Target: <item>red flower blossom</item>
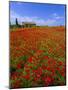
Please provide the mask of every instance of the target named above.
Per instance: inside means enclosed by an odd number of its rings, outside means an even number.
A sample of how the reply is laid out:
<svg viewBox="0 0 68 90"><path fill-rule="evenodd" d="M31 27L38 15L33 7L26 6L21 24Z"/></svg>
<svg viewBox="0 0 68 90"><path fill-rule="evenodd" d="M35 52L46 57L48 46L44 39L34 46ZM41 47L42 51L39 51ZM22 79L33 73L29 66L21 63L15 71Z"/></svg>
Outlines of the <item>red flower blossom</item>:
<svg viewBox="0 0 68 90"><path fill-rule="evenodd" d="M42 65L42 69L45 70L48 68L44 65Z"/></svg>
<svg viewBox="0 0 68 90"><path fill-rule="evenodd" d="M53 62L50 60L48 60L48 64L51 64Z"/></svg>
<svg viewBox="0 0 68 90"><path fill-rule="evenodd" d="M46 87L47 86L51 84L51 77L46 77L45 82Z"/></svg>
<svg viewBox="0 0 68 90"><path fill-rule="evenodd" d="M39 79L36 77L33 79L36 81Z"/></svg>
<svg viewBox="0 0 68 90"><path fill-rule="evenodd" d="M14 81L18 76L18 73L17 72L13 72L15 73L12 73L11 77Z"/></svg>
<svg viewBox="0 0 68 90"><path fill-rule="evenodd" d="M63 63L64 62L60 61L58 62L59 66L63 65Z"/></svg>
<svg viewBox="0 0 68 90"><path fill-rule="evenodd" d="M28 60L29 63L32 63L33 61L31 56Z"/></svg>
<svg viewBox="0 0 68 90"><path fill-rule="evenodd" d="M22 77L28 80L30 79L30 74L26 75Z"/></svg>
<svg viewBox="0 0 68 90"><path fill-rule="evenodd" d="M47 77L45 81L47 82L51 82L51 78L49 77Z"/></svg>
<svg viewBox="0 0 68 90"><path fill-rule="evenodd" d="M42 50L38 50L37 53L42 53L44 51Z"/></svg>
<svg viewBox="0 0 68 90"><path fill-rule="evenodd" d="M40 78L40 74L37 74L36 77L39 78Z"/></svg>
<svg viewBox="0 0 68 90"><path fill-rule="evenodd" d="M41 67L39 69L38 67L38 72L41 76L42 72L43 72Z"/></svg>
<svg viewBox="0 0 68 90"><path fill-rule="evenodd" d="M26 69L25 72L30 73L30 70L28 69Z"/></svg>
<svg viewBox="0 0 68 90"><path fill-rule="evenodd" d="M57 66L56 70L60 71L60 68L58 67Z"/></svg>
<svg viewBox="0 0 68 90"><path fill-rule="evenodd" d="M17 69L20 69L21 68L21 64L19 62L17 65Z"/></svg>
<svg viewBox="0 0 68 90"><path fill-rule="evenodd" d="M51 70L54 75L55 71L55 70L53 69Z"/></svg>
<svg viewBox="0 0 68 90"><path fill-rule="evenodd" d="M49 67L47 67L47 70L50 71L52 69Z"/></svg>
<svg viewBox="0 0 68 90"><path fill-rule="evenodd" d="M48 60L50 58L47 56L43 56L45 57L43 58Z"/></svg>

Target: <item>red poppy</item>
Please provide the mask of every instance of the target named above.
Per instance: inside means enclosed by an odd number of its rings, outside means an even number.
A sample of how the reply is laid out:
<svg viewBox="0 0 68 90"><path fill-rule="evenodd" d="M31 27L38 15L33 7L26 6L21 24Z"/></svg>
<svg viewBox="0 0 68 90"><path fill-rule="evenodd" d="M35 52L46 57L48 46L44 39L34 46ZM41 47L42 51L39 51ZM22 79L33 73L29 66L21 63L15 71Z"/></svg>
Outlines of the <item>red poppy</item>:
<svg viewBox="0 0 68 90"><path fill-rule="evenodd" d="M18 73L16 72L14 72L11 77L14 81L18 76Z"/></svg>
<svg viewBox="0 0 68 90"><path fill-rule="evenodd" d="M48 66L47 69L49 71L52 69Z"/></svg>
<svg viewBox="0 0 68 90"><path fill-rule="evenodd" d="M46 87L47 86L51 84L51 77L46 77L45 82Z"/></svg>
<svg viewBox="0 0 68 90"><path fill-rule="evenodd" d="M49 77L47 77L45 81L47 82L51 82L51 78Z"/></svg>
<svg viewBox="0 0 68 90"><path fill-rule="evenodd" d="M40 74L35 75L38 77L36 78L40 78Z"/></svg>
<svg viewBox="0 0 68 90"><path fill-rule="evenodd" d="M63 63L64 62L60 61L58 62L59 66L63 65Z"/></svg>
<svg viewBox="0 0 68 90"><path fill-rule="evenodd" d="M25 72L30 73L30 70L28 69L26 69Z"/></svg>
<svg viewBox="0 0 68 90"><path fill-rule="evenodd" d="M29 63L32 63L33 61L31 56L28 60Z"/></svg>
<svg viewBox="0 0 68 90"><path fill-rule="evenodd" d="M36 81L39 79L36 77L33 79Z"/></svg>
<svg viewBox="0 0 68 90"><path fill-rule="evenodd" d="M37 53L42 53L43 51L42 50L38 50Z"/></svg>
<svg viewBox="0 0 68 90"><path fill-rule="evenodd" d="M19 62L17 65L17 69L20 69L21 68L21 64Z"/></svg>
<svg viewBox="0 0 68 90"><path fill-rule="evenodd" d="M30 78L30 74L23 76L25 79L29 80Z"/></svg>
<svg viewBox="0 0 68 90"><path fill-rule="evenodd" d="M44 59L49 59L49 57L48 56L44 56Z"/></svg>
<svg viewBox="0 0 68 90"><path fill-rule="evenodd" d="M60 67L57 67L56 70L60 71Z"/></svg>
<svg viewBox="0 0 68 90"><path fill-rule="evenodd" d="M42 64L42 69L45 70L47 69L47 66L43 65Z"/></svg>
<svg viewBox="0 0 68 90"><path fill-rule="evenodd" d="M41 76L42 72L43 72L41 67L38 68L38 72Z"/></svg>

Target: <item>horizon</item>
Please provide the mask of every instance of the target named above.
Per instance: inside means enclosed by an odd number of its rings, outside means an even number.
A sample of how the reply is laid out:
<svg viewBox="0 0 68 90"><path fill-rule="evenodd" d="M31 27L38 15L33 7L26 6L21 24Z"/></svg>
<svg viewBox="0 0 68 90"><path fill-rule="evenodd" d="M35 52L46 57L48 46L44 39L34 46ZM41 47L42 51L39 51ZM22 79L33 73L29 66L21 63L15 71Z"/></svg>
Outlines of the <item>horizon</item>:
<svg viewBox="0 0 68 90"><path fill-rule="evenodd" d="M65 5L61 4L62 5L58 4L54 4L40 3L25 2L19 2L15 1L17 2L10 1L10 20L11 24L15 24L16 17L18 20L19 24L23 25L22 24L22 22L33 22L37 24L35 25L44 26L65 26Z"/></svg>

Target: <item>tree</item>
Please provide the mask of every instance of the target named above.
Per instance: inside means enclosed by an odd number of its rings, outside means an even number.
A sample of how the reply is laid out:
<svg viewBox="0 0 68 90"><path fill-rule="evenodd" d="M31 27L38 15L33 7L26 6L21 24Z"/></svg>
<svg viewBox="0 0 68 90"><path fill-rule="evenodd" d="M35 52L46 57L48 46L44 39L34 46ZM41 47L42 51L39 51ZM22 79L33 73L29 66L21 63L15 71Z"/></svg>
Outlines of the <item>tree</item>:
<svg viewBox="0 0 68 90"><path fill-rule="evenodd" d="M16 26L18 26L18 21L16 17Z"/></svg>

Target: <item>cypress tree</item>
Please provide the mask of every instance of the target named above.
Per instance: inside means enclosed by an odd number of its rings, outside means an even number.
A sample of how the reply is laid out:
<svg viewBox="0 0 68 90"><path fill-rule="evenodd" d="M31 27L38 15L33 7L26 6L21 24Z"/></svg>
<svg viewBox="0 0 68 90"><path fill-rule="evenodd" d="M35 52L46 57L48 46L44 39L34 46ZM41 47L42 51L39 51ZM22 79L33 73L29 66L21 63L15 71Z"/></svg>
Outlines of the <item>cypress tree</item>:
<svg viewBox="0 0 68 90"><path fill-rule="evenodd" d="M16 26L18 26L18 21L16 17Z"/></svg>

